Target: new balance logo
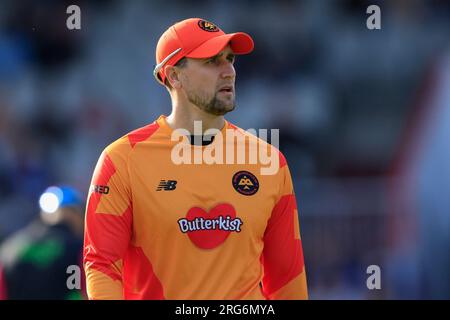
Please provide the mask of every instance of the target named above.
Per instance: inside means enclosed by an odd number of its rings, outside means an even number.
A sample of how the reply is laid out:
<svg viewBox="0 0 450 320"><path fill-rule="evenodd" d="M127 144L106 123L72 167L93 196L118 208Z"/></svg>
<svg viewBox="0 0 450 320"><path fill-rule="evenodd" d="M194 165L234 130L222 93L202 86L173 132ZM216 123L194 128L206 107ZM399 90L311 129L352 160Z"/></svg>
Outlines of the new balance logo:
<svg viewBox="0 0 450 320"><path fill-rule="evenodd" d="M161 180L156 190L156 191L160 191L164 190L165 191L171 191L176 189L177 180Z"/></svg>

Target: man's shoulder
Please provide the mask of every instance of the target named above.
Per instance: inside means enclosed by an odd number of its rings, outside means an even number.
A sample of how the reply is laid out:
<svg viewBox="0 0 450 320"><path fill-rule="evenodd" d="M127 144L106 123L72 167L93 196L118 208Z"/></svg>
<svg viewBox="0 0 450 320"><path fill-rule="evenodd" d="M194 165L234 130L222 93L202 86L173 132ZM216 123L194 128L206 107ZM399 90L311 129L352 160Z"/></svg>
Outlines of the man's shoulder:
<svg viewBox="0 0 450 320"><path fill-rule="evenodd" d="M247 139L252 147L257 148L257 150L265 150L271 154L274 153L278 155L279 163L279 169L287 165L287 161L283 153L279 149L278 143L279 137L273 136L279 132L266 129L255 130L253 129L246 130L239 127L229 122L228 123L228 129L234 130L235 135L243 137ZM275 144L270 143L266 140L275 141Z"/></svg>
<svg viewBox="0 0 450 320"><path fill-rule="evenodd" d="M281 157L285 160L283 153L279 149L278 142L280 137L275 136L279 132L268 129L261 129L257 130L253 129L246 130L233 124L228 121L228 129L232 129L235 135L246 137L250 143L257 144L264 147L270 148L279 153ZM275 143L273 144L268 141L269 139Z"/></svg>
<svg viewBox="0 0 450 320"><path fill-rule="evenodd" d="M239 127L234 124L230 122L228 122L228 129L230 133L239 138L239 137L243 137L247 139L251 143L261 143L265 145L270 145L268 142L258 137L258 132L255 130L250 129L248 130L242 129L244 128Z"/></svg>
<svg viewBox="0 0 450 320"><path fill-rule="evenodd" d="M127 133L114 141L108 145L105 149L106 152L111 153L111 152L118 153L128 153L133 150L136 146L138 144L149 139L159 128L159 124L155 121L139 128L133 130Z"/></svg>

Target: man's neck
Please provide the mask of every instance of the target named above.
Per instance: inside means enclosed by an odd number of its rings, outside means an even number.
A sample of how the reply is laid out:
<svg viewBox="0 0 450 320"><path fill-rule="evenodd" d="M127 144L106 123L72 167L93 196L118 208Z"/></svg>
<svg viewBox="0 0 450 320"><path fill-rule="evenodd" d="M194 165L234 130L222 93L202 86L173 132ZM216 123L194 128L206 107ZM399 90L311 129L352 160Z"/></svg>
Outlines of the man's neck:
<svg viewBox="0 0 450 320"><path fill-rule="evenodd" d="M212 128L220 130L224 127L225 123L224 116L211 115L199 109L195 106L176 106L174 105L171 113L166 119L169 126L173 129L177 129L181 128L185 129L194 134L194 121L201 121L201 124L203 133L207 130Z"/></svg>

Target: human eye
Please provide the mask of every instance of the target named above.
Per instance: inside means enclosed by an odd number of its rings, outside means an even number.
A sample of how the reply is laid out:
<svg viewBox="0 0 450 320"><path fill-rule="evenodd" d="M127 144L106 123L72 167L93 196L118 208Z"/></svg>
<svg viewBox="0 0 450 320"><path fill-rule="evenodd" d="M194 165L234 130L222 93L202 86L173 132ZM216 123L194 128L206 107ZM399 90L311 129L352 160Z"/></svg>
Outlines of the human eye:
<svg viewBox="0 0 450 320"><path fill-rule="evenodd" d="M217 61L217 56L214 56L214 57L207 59L206 62L208 64L215 64Z"/></svg>
<svg viewBox="0 0 450 320"><path fill-rule="evenodd" d="M235 59L235 55L228 55L227 58L228 61L232 63L234 63Z"/></svg>

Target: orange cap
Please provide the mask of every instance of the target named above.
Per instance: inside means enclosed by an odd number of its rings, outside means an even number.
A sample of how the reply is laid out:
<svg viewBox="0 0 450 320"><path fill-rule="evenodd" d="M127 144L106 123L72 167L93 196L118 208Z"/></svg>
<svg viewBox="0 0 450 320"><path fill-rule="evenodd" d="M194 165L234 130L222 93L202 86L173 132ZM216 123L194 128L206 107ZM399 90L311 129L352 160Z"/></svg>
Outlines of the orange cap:
<svg viewBox="0 0 450 320"><path fill-rule="evenodd" d="M168 28L162 35L159 40L156 49L156 65L154 69L154 75L157 81L164 85L165 77L164 68L169 65L175 65L178 61L184 57L193 58L207 58L217 55L228 43L236 55L250 53L254 47L254 43L252 39L248 34L241 32L226 34L214 24L203 19L197 18L190 18L177 23Z"/></svg>

